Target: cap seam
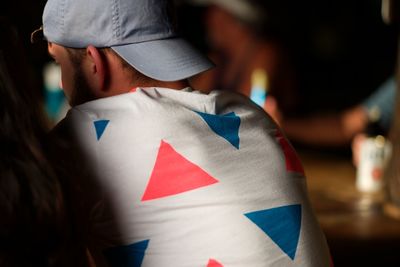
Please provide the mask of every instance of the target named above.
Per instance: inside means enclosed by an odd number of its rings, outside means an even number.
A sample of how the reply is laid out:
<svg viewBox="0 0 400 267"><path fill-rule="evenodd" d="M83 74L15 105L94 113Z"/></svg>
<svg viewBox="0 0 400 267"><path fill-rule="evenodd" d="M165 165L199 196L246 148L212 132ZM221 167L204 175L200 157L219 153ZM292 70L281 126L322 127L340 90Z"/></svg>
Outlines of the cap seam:
<svg viewBox="0 0 400 267"><path fill-rule="evenodd" d="M112 18L113 30L113 34L115 39L120 40L121 32L120 22L119 13L119 3L117 0L113 0L112 5Z"/></svg>
<svg viewBox="0 0 400 267"><path fill-rule="evenodd" d="M62 33L65 34L65 26L64 28L65 20L65 4L66 0L64 0L60 2L60 19L59 23L61 30Z"/></svg>
<svg viewBox="0 0 400 267"><path fill-rule="evenodd" d="M178 34L173 34L167 33L165 34L154 34L150 36L144 36L141 38L135 38L137 39L133 42L129 42L129 41L117 44L113 44L109 46L111 47L115 47L141 43L155 41L168 39L181 38Z"/></svg>

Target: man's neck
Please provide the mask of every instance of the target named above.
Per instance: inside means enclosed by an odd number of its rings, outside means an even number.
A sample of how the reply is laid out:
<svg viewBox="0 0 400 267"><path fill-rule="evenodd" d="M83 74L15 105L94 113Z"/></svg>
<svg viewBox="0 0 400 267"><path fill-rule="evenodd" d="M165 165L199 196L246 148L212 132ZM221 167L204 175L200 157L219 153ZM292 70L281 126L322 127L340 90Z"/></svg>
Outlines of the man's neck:
<svg viewBox="0 0 400 267"><path fill-rule="evenodd" d="M181 90L190 86L189 82L186 80L167 82L154 80L150 80L152 81L136 84L132 84L121 87L118 89L107 91L110 93L106 94L105 94L101 97L97 97L99 98L108 97L126 93L136 91L136 88L157 87L173 89L177 90Z"/></svg>
<svg viewBox="0 0 400 267"><path fill-rule="evenodd" d="M134 87L157 87L168 88L177 90L181 90L185 88L190 86L188 81L187 80L173 81L158 81L154 80L150 83L151 82L147 83L136 86Z"/></svg>

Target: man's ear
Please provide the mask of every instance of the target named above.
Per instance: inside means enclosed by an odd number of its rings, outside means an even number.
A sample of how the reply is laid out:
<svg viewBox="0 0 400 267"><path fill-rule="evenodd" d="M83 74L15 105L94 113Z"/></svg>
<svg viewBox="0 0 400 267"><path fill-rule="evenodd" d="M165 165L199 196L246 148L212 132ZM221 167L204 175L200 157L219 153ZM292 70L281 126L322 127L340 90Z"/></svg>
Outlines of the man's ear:
<svg viewBox="0 0 400 267"><path fill-rule="evenodd" d="M99 96L103 93L103 91L107 90L105 82L106 75L107 69L107 61L104 55L99 50L99 49L91 45L86 48L87 60L88 58L86 69L89 78L91 79L88 81L91 85L91 86L95 91L94 93Z"/></svg>

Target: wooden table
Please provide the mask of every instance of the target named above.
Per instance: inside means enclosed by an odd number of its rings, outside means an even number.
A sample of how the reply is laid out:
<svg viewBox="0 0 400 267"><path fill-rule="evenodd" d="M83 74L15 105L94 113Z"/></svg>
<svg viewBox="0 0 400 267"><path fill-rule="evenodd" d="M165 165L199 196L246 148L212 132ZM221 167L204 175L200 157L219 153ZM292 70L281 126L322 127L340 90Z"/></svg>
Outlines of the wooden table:
<svg viewBox="0 0 400 267"><path fill-rule="evenodd" d="M382 211L386 201L384 193L372 194L362 194L355 189L355 169L352 164L350 157L339 154L298 150L299 154L305 169L310 199L315 212L329 243L335 267L348 266L400 266L400 221L388 215Z"/></svg>

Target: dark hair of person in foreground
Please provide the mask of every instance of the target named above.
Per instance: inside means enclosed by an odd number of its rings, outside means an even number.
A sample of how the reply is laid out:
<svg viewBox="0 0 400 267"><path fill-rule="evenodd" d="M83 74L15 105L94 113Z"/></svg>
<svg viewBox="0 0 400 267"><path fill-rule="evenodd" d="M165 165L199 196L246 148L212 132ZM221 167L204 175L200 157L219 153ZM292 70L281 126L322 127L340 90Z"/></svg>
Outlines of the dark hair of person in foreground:
<svg viewBox="0 0 400 267"><path fill-rule="evenodd" d="M0 266L14 267L35 266L81 266L85 264L84 250L80 244L76 227L68 207L67 192L65 185L66 177L49 162L57 162L56 155L49 156L46 147L50 147L45 118L41 110L40 94L36 91L30 79L29 70L16 29L5 19L0 17L0 35L2 40L0 44L0 209Z"/></svg>

